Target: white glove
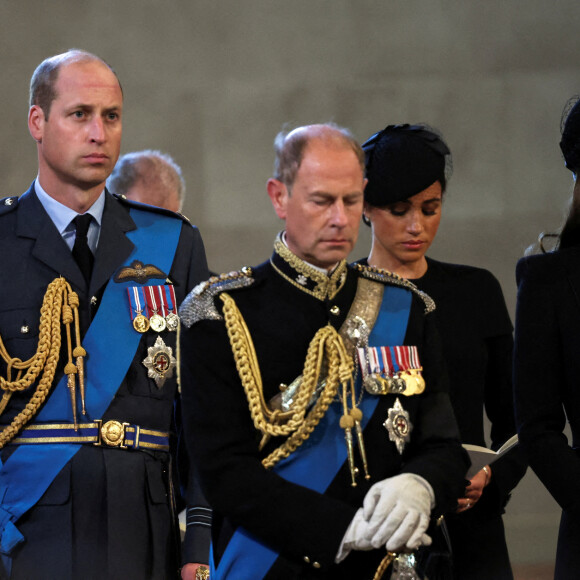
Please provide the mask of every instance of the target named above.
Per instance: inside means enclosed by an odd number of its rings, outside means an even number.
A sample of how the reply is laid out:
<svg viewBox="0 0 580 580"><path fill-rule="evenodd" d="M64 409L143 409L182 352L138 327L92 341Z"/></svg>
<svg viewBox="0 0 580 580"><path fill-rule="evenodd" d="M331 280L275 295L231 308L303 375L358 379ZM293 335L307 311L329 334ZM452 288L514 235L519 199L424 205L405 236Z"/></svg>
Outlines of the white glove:
<svg viewBox="0 0 580 580"><path fill-rule="evenodd" d="M366 538L374 548L378 548L385 544L388 551L399 551L405 547L411 551L422 545L430 545L432 540L425 532L429 524L431 510L434 506L435 501L433 489L425 479L415 474L403 473L381 481L373 485L366 495L363 502L363 518L367 522L366 533Z"/></svg>
<svg viewBox="0 0 580 580"><path fill-rule="evenodd" d="M349 554L351 550L372 550L373 546L367 538L368 534L368 525L363 516L363 508L359 508L349 526L344 536L335 560L336 563L339 563Z"/></svg>

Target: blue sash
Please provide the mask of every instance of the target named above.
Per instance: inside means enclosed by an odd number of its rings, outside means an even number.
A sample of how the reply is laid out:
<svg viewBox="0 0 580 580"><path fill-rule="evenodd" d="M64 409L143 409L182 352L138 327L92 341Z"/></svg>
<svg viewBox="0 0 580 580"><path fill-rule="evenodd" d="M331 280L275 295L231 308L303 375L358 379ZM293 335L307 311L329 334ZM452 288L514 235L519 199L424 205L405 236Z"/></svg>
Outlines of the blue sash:
<svg viewBox="0 0 580 580"><path fill-rule="evenodd" d="M346 446L342 429L338 426L343 408L339 405L332 404L328 409L324 417L306 442L287 458L278 463L274 470L278 475L291 482L296 483L323 494L347 458ZM216 569L214 564L213 550L210 554L210 579L215 580L235 579L240 580L257 580L264 577L278 556L276 551L268 547L242 528L238 528L233 535ZM411 292L403 288L392 286L385 286L381 308L369 340L370 346L399 345L403 343L409 316L412 296ZM362 425L363 429L369 421L378 403L379 397L366 394L359 406L363 413Z"/></svg>
<svg viewBox="0 0 580 580"><path fill-rule="evenodd" d="M93 417L102 417L109 406L133 359L141 338L129 323L121 324L120 313L127 312L127 287L136 282L114 283L110 281L107 285L99 308L83 340L83 347L87 350L86 405ZM39 500L57 475L80 448L81 444L30 444L18 447L0 468L0 549L5 565L10 566L10 559L5 557L24 539L14 523ZM170 270L181 232L181 221L151 212L131 209L130 213L137 226L136 230L126 233L135 246L126 264L136 260L153 264L166 273ZM64 417L71 417L70 399L65 374L51 393L47 402L35 419L36 423L63 422ZM164 279L153 283L164 284Z"/></svg>

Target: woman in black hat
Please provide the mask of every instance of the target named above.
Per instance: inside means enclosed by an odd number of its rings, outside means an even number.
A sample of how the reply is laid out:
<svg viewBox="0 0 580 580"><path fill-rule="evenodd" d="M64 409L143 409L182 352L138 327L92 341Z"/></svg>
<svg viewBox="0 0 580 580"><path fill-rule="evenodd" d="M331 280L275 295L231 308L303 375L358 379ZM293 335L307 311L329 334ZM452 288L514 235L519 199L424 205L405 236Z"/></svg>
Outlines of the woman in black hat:
<svg viewBox="0 0 580 580"><path fill-rule="evenodd" d="M577 97L568 103L563 114L561 148L567 168L573 172L575 182L570 213L561 233L556 251L524 258L518 262L516 273L518 284L514 361L514 378L516 417L521 446L532 468L562 508L556 559L555 580L566 580L580 575L580 454L578 450L580 438L580 202L580 183L577 178L580 167L580 102ZM573 435L570 445L563 432L567 422Z"/></svg>
<svg viewBox="0 0 580 580"><path fill-rule="evenodd" d="M499 283L490 272L479 268L443 263L425 256L436 235L441 217L443 197L451 170L451 153L441 137L428 127L421 125L397 125L388 127L370 138L364 145L368 183L365 192L364 220L372 229L372 248L367 260L369 265L394 272L411 281L435 300L436 308L434 313L441 338L450 381L450 394L463 442L485 447L483 416L485 410L491 423L491 447L496 450L515 433L513 413L511 377L512 349L512 326ZM525 472L525 464L515 448L490 466L486 466L467 482L465 497L459 498L457 513L445 516L452 546L454 579L512 579L512 575L501 516L511 491Z"/></svg>

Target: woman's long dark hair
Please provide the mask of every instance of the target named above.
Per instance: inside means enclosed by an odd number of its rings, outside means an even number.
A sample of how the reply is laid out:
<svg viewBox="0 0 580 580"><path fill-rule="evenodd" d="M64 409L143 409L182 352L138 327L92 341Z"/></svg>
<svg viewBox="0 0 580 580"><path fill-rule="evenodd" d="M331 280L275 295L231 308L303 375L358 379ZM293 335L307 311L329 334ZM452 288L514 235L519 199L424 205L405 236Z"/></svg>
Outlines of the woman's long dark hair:
<svg viewBox="0 0 580 580"><path fill-rule="evenodd" d="M566 105L562 114L561 123L561 138L560 145L564 158L566 166L576 177L580 168L580 96L577 95L569 100ZM575 246L580 246L580 184L577 182L575 186L571 205L567 218L561 231L559 237L558 249L563 249Z"/></svg>

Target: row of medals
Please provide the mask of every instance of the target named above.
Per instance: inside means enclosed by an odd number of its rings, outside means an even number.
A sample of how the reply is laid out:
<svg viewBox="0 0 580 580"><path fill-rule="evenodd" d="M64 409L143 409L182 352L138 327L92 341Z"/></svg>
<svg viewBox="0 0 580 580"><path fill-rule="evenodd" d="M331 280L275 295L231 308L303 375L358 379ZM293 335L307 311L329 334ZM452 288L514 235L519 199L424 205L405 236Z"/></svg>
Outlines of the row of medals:
<svg viewBox="0 0 580 580"><path fill-rule="evenodd" d="M171 312L164 317L156 313L154 313L149 319L141 313L138 313L133 320L133 326L136 331L140 333L146 333L150 328L155 332L160 333L167 329L168 330L174 332L176 331L179 325L179 316L173 312Z"/></svg>
<svg viewBox="0 0 580 580"><path fill-rule="evenodd" d="M368 374L363 380L363 385L366 391L374 395L401 394L404 396L408 396L421 394L425 389L425 381L421 374L422 367L418 369L410 369L396 373L390 376L385 377L384 375L375 373Z"/></svg>

